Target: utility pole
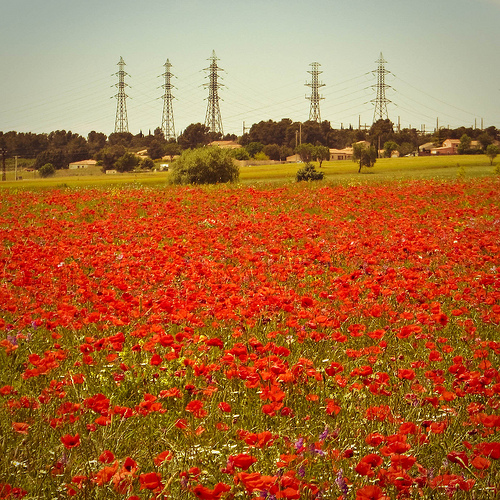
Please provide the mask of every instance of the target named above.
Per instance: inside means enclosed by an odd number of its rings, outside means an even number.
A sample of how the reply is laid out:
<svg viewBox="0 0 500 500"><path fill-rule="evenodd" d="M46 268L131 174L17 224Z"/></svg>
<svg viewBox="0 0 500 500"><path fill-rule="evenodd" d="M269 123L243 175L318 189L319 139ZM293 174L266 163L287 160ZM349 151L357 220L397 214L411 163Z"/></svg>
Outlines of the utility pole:
<svg viewBox="0 0 500 500"><path fill-rule="evenodd" d="M245 125L245 121L243 121L243 136L246 132L246 131L251 129L251 127L246 127Z"/></svg>
<svg viewBox="0 0 500 500"><path fill-rule="evenodd" d="M311 87L311 95L305 97L311 101L309 119L309 121L314 121L321 124L320 107L320 100L324 99L324 97L319 95L319 88L325 86L325 84L319 81L319 75L323 72L318 69L322 65L317 62L314 62L309 65L312 66L312 70L307 72L312 75L312 79L311 83L307 83L304 85Z"/></svg>
<svg viewBox="0 0 500 500"><path fill-rule="evenodd" d="M165 78L165 83L161 86L165 91L163 97L164 104L163 108L162 123L161 129L166 140L174 139L176 138L175 133L174 120L172 102L174 97L171 90L175 87L171 83L171 79L173 75L169 70L172 66L168 58L164 66L166 69L162 76Z"/></svg>
<svg viewBox="0 0 500 500"><path fill-rule="evenodd" d="M224 85L218 82L219 77L218 72L224 70L217 65L218 58L213 50L212 56L209 60L210 62L210 66L204 70L209 72L208 76L209 80L209 83L203 85L210 90L209 91L208 102L206 114L205 123L211 133L218 133L223 134L223 128L219 105L219 101L218 90Z"/></svg>
<svg viewBox="0 0 500 500"><path fill-rule="evenodd" d="M15 158L15 180L17 181L18 179L17 174L18 160L18 156L13 157Z"/></svg>
<svg viewBox="0 0 500 500"><path fill-rule="evenodd" d="M124 70L125 63L122 57L120 57L120 61L116 64L119 66L119 71L112 76L118 76L118 83L114 85L118 88L118 92L115 96L117 99L117 108L115 120L115 128L114 132L117 133L129 132L128 125L128 121L126 107L126 98L128 97L125 92L125 87L129 85L125 83L125 76L129 76Z"/></svg>
<svg viewBox="0 0 500 500"><path fill-rule="evenodd" d="M1 150L2 156L2 181L6 181L6 148L2 148Z"/></svg>
<svg viewBox="0 0 500 500"><path fill-rule="evenodd" d="M379 65L376 71L377 75L377 85L372 87L376 87L376 98L370 101L376 104L374 112L373 123L381 119L388 119L387 104L392 102L386 98L386 89L391 87L385 83L385 76L391 72L385 69L385 61L381 51L379 59L375 62Z"/></svg>

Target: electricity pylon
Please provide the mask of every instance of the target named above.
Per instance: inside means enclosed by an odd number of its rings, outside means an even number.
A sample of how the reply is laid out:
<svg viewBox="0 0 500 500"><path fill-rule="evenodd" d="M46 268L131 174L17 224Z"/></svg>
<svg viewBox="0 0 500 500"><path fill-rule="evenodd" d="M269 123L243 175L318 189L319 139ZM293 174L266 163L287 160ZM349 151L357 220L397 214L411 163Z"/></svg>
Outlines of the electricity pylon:
<svg viewBox="0 0 500 500"><path fill-rule="evenodd" d="M325 98L319 95L319 88L325 86L325 83L319 82L318 76L323 72L318 70L320 63L314 62L309 65L312 66L312 70L307 72L312 75L312 79L311 83L307 83L304 85L311 87L311 95L305 97L311 101L309 119L309 121L321 122L320 109L320 100Z"/></svg>
<svg viewBox="0 0 500 500"><path fill-rule="evenodd" d="M168 58L164 66L166 68L165 73L162 75L165 79L165 83L161 86L165 91L163 97L164 104L163 106L162 125L161 129L166 140L174 139L176 138L175 133L174 120L172 102L174 98L172 94L172 90L174 87L171 83L171 79L174 75L170 72L171 64Z"/></svg>
<svg viewBox="0 0 500 500"><path fill-rule="evenodd" d="M119 71L113 75L118 76L118 83L114 85L118 88L118 93L113 97L117 97L117 108L115 122L115 133L128 132L128 121L126 107L126 98L128 97L125 92L125 87L129 85L125 83L125 76L129 76L124 70L125 63L121 56L118 64L119 68Z"/></svg>
<svg viewBox="0 0 500 500"><path fill-rule="evenodd" d="M385 92L390 86L385 83L385 76L391 72L385 69L385 63L388 62L384 60L382 53L380 53L380 58L375 62L379 65L376 71L377 75L377 85L372 87L376 87L376 98L370 101L376 104L374 112L373 123L381 119L388 119L387 104L392 102L386 98Z"/></svg>
<svg viewBox="0 0 500 500"><path fill-rule="evenodd" d="M209 83L204 84L204 87L208 87L209 91L208 102L205 121L205 126L208 126L210 132L223 134L223 130L219 104L218 89L224 85L218 82L219 77L218 72L223 70L217 64L218 59L214 50L212 56L209 60L210 66L204 70L209 72Z"/></svg>

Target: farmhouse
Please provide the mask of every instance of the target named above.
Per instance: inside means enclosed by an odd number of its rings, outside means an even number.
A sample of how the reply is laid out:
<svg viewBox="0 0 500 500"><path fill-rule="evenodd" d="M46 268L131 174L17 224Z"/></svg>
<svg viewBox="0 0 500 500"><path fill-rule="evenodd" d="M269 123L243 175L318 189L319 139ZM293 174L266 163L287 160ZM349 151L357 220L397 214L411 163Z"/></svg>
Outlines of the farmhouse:
<svg viewBox="0 0 500 500"><path fill-rule="evenodd" d="M460 143L460 139L447 139L443 142L441 147L434 147L430 149L430 153L434 155L454 155L458 154L458 147ZM479 148L480 146L478 141L471 141L470 148L475 149Z"/></svg>
<svg viewBox="0 0 500 500"><path fill-rule="evenodd" d="M233 141L213 141L208 145L211 146L217 146L223 149L238 149L242 147L241 145Z"/></svg>
<svg viewBox="0 0 500 500"><path fill-rule="evenodd" d="M457 149L461 141L457 139L447 139L443 142L441 147L434 147L430 149L431 154L436 155L452 155L457 154Z"/></svg>
<svg viewBox="0 0 500 500"><path fill-rule="evenodd" d="M347 147L342 149L330 149L330 161L341 160L351 160L353 155L353 147ZM354 144L360 144L367 148L370 147L370 142L366 141L359 141Z"/></svg>
<svg viewBox="0 0 500 500"><path fill-rule="evenodd" d="M343 160L348 160L352 159L353 152L353 148L351 147L346 147L348 148L338 149L330 149L330 161Z"/></svg>
<svg viewBox="0 0 500 500"><path fill-rule="evenodd" d="M87 168L92 166L96 166L96 160L95 160L89 159L91 160L84 160L77 162L73 162L69 164L69 169L76 169Z"/></svg>

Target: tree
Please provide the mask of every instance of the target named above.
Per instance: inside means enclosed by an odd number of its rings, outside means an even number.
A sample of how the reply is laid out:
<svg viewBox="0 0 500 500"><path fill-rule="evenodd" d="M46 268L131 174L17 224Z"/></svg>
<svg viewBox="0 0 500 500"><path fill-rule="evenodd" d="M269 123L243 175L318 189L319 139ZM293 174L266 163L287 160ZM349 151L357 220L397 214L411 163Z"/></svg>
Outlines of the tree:
<svg viewBox="0 0 500 500"><path fill-rule="evenodd" d="M122 172L128 172L133 170L139 163L139 158L132 153L127 152L117 160L114 165L117 171Z"/></svg>
<svg viewBox="0 0 500 500"><path fill-rule="evenodd" d="M398 150L399 146L396 142L392 141L386 141L384 144L384 155L386 158L390 158L392 154L392 152Z"/></svg>
<svg viewBox="0 0 500 500"><path fill-rule="evenodd" d="M211 184L233 182L239 180L239 168L234 162L233 158L229 150L216 147L207 147L183 151L180 157L174 162L171 172L171 182L175 184Z"/></svg>
<svg viewBox="0 0 500 500"><path fill-rule="evenodd" d="M324 172L319 172L315 169L314 165L310 163L306 163L302 168L297 171L296 178L297 182L304 181L309 181L322 180L324 177Z"/></svg>
<svg viewBox="0 0 500 500"><path fill-rule="evenodd" d="M309 143L303 143L296 147L296 152L304 163L310 163L314 158L316 149L314 145Z"/></svg>
<svg viewBox="0 0 500 500"><path fill-rule="evenodd" d="M68 167L68 163L81 160L88 159L90 155L90 151L87 142L83 136L75 135L68 143L65 148L66 159L67 161L65 167L66 168Z"/></svg>
<svg viewBox="0 0 500 500"><path fill-rule="evenodd" d="M293 155L293 149L287 146L282 146L280 149L280 160L286 160L286 158Z"/></svg>
<svg viewBox="0 0 500 500"><path fill-rule="evenodd" d="M375 122L371 126L369 134L371 138L375 139L376 142L380 145L385 143L385 142L393 139L394 132L393 131L393 124L391 120L387 119L380 119ZM373 144L374 141L370 139Z"/></svg>
<svg viewBox="0 0 500 500"><path fill-rule="evenodd" d="M398 150L400 154L400 156L404 156L409 155L416 149L412 143L408 142L403 142L398 148Z"/></svg>
<svg viewBox="0 0 500 500"><path fill-rule="evenodd" d="M490 165L493 165L493 162L496 157L500 152L500 148L493 144L491 144L487 146L486 150L486 154L487 156L490 160Z"/></svg>
<svg viewBox="0 0 500 500"><path fill-rule="evenodd" d="M279 145L277 144L269 144L265 146L264 145L263 151L268 157L269 159L279 161L281 158L281 149Z"/></svg>
<svg viewBox="0 0 500 500"><path fill-rule="evenodd" d="M273 144L284 145L287 137L287 130L292 124L292 120L285 118L278 122L272 120L262 121L256 124L253 124L248 134L244 134L240 140L240 144L245 145L251 142L259 142L265 145Z"/></svg>
<svg viewBox="0 0 500 500"><path fill-rule="evenodd" d="M162 145L158 140L154 139L150 144L148 150L147 148L147 153L150 158L153 160L163 158L164 148Z"/></svg>
<svg viewBox="0 0 500 500"><path fill-rule="evenodd" d="M70 131L66 132L65 130L55 130L57 131L50 132L48 136L49 147L53 149L63 149L69 143L71 139L78 136L78 134L74 134Z"/></svg>
<svg viewBox="0 0 500 500"><path fill-rule="evenodd" d="M247 151L250 157L255 157L255 155L263 150L264 146L265 145L259 142L251 142L244 147Z"/></svg>
<svg viewBox="0 0 500 500"><path fill-rule="evenodd" d="M108 143L110 146L117 145L121 145L125 147L130 147L134 138L131 132L117 132L109 135L108 139Z"/></svg>
<svg viewBox="0 0 500 500"><path fill-rule="evenodd" d="M327 161L330 160L330 150L328 147L320 145L321 146L316 146L314 151L314 155L316 159L319 163L319 167L321 168L323 161Z"/></svg>
<svg viewBox="0 0 500 500"><path fill-rule="evenodd" d="M269 159L269 158L262 150L254 155L254 159L258 161L268 161Z"/></svg>
<svg viewBox="0 0 500 500"><path fill-rule="evenodd" d="M206 145L210 142L210 128L200 123L198 123L188 125L178 138L178 143L182 149L192 149Z"/></svg>
<svg viewBox="0 0 500 500"><path fill-rule="evenodd" d="M316 144L325 145L323 146L329 145L330 139L332 132L331 126L329 121L324 121L320 123L313 121L307 121L302 124L301 131L302 141L306 143Z"/></svg>
<svg viewBox="0 0 500 500"><path fill-rule="evenodd" d="M354 162L359 161L359 166L358 173L360 173L363 166L370 168L374 166L377 156L377 152L373 146L366 147L364 144L360 143L358 144L353 144L353 154L352 159Z"/></svg>
<svg viewBox="0 0 500 500"><path fill-rule="evenodd" d="M48 177L54 175L56 171L56 169L54 165L50 163L46 163L39 169L39 173L41 177Z"/></svg>
<svg viewBox="0 0 500 500"><path fill-rule="evenodd" d="M231 155L237 160L241 161L245 161L250 159L250 156L245 148L237 148L232 150L231 151Z"/></svg>
<svg viewBox="0 0 500 500"><path fill-rule="evenodd" d="M460 139L459 145L457 147L457 152L460 154L466 154L470 151L471 145L471 138L467 134L463 134Z"/></svg>
<svg viewBox="0 0 500 500"><path fill-rule="evenodd" d="M181 153L181 149L179 145L175 142L174 141L172 142L168 142L164 147L164 154L168 156L170 156L170 160L172 161L174 156L179 154Z"/></svg>
<svg viewBox="0 0 500 500"><path fill-rule="evenodd" d="M102 163L102 171L110 170L115 168L115 163L118 159L124 155L126 151L124 145L115 144L115 145L104 148L96 154L96 159Z"/></svg>
<svg viewBox="0 0 500 500"><path fill-rule="evenodd" d="M482 132L477 138L478 142L481 144L483 151L487 152L486 151L488 146L492 144L493 142L492 136L491 138L490 135L485 132Z"/></svg>
<svg viewBox="0 0 500 500"><path fill-rule="evenodd" d="M62 149L49 149L38 154L35 161L34 168L38 170L44 165L48 163L52 164L56 169L62 169L68 167L68 162L65 154Z"/></svg>
<svg viewBox="0 0 500 500"><path fill-rule="evenodd" d="M87 136L87 140L90 154L94 156L98 151L104 148L106 144L107 136L103 133L99 133L95 131L91 131Z"/></svg>
<svg viewBox="0 0 500 500"><path fill-rule="evenodd" d="M143 158L140 163L140 168L146 170L152 170L154 167L154 162L151 158L147 157L145 158Z"/></svg>

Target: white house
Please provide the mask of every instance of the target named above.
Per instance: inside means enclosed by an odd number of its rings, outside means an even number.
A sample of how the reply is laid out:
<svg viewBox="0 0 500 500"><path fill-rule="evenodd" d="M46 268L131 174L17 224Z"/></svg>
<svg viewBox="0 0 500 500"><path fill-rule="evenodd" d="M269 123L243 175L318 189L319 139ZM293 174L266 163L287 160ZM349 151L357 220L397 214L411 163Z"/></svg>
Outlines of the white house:
<svg viewBox="0 0 500 500"><path fill-rule="evenodd" d="M91 166L96 166L96 160L84 160L77 162L73 162L69 164L69 169L76 169L87 168Z"/></svg>

